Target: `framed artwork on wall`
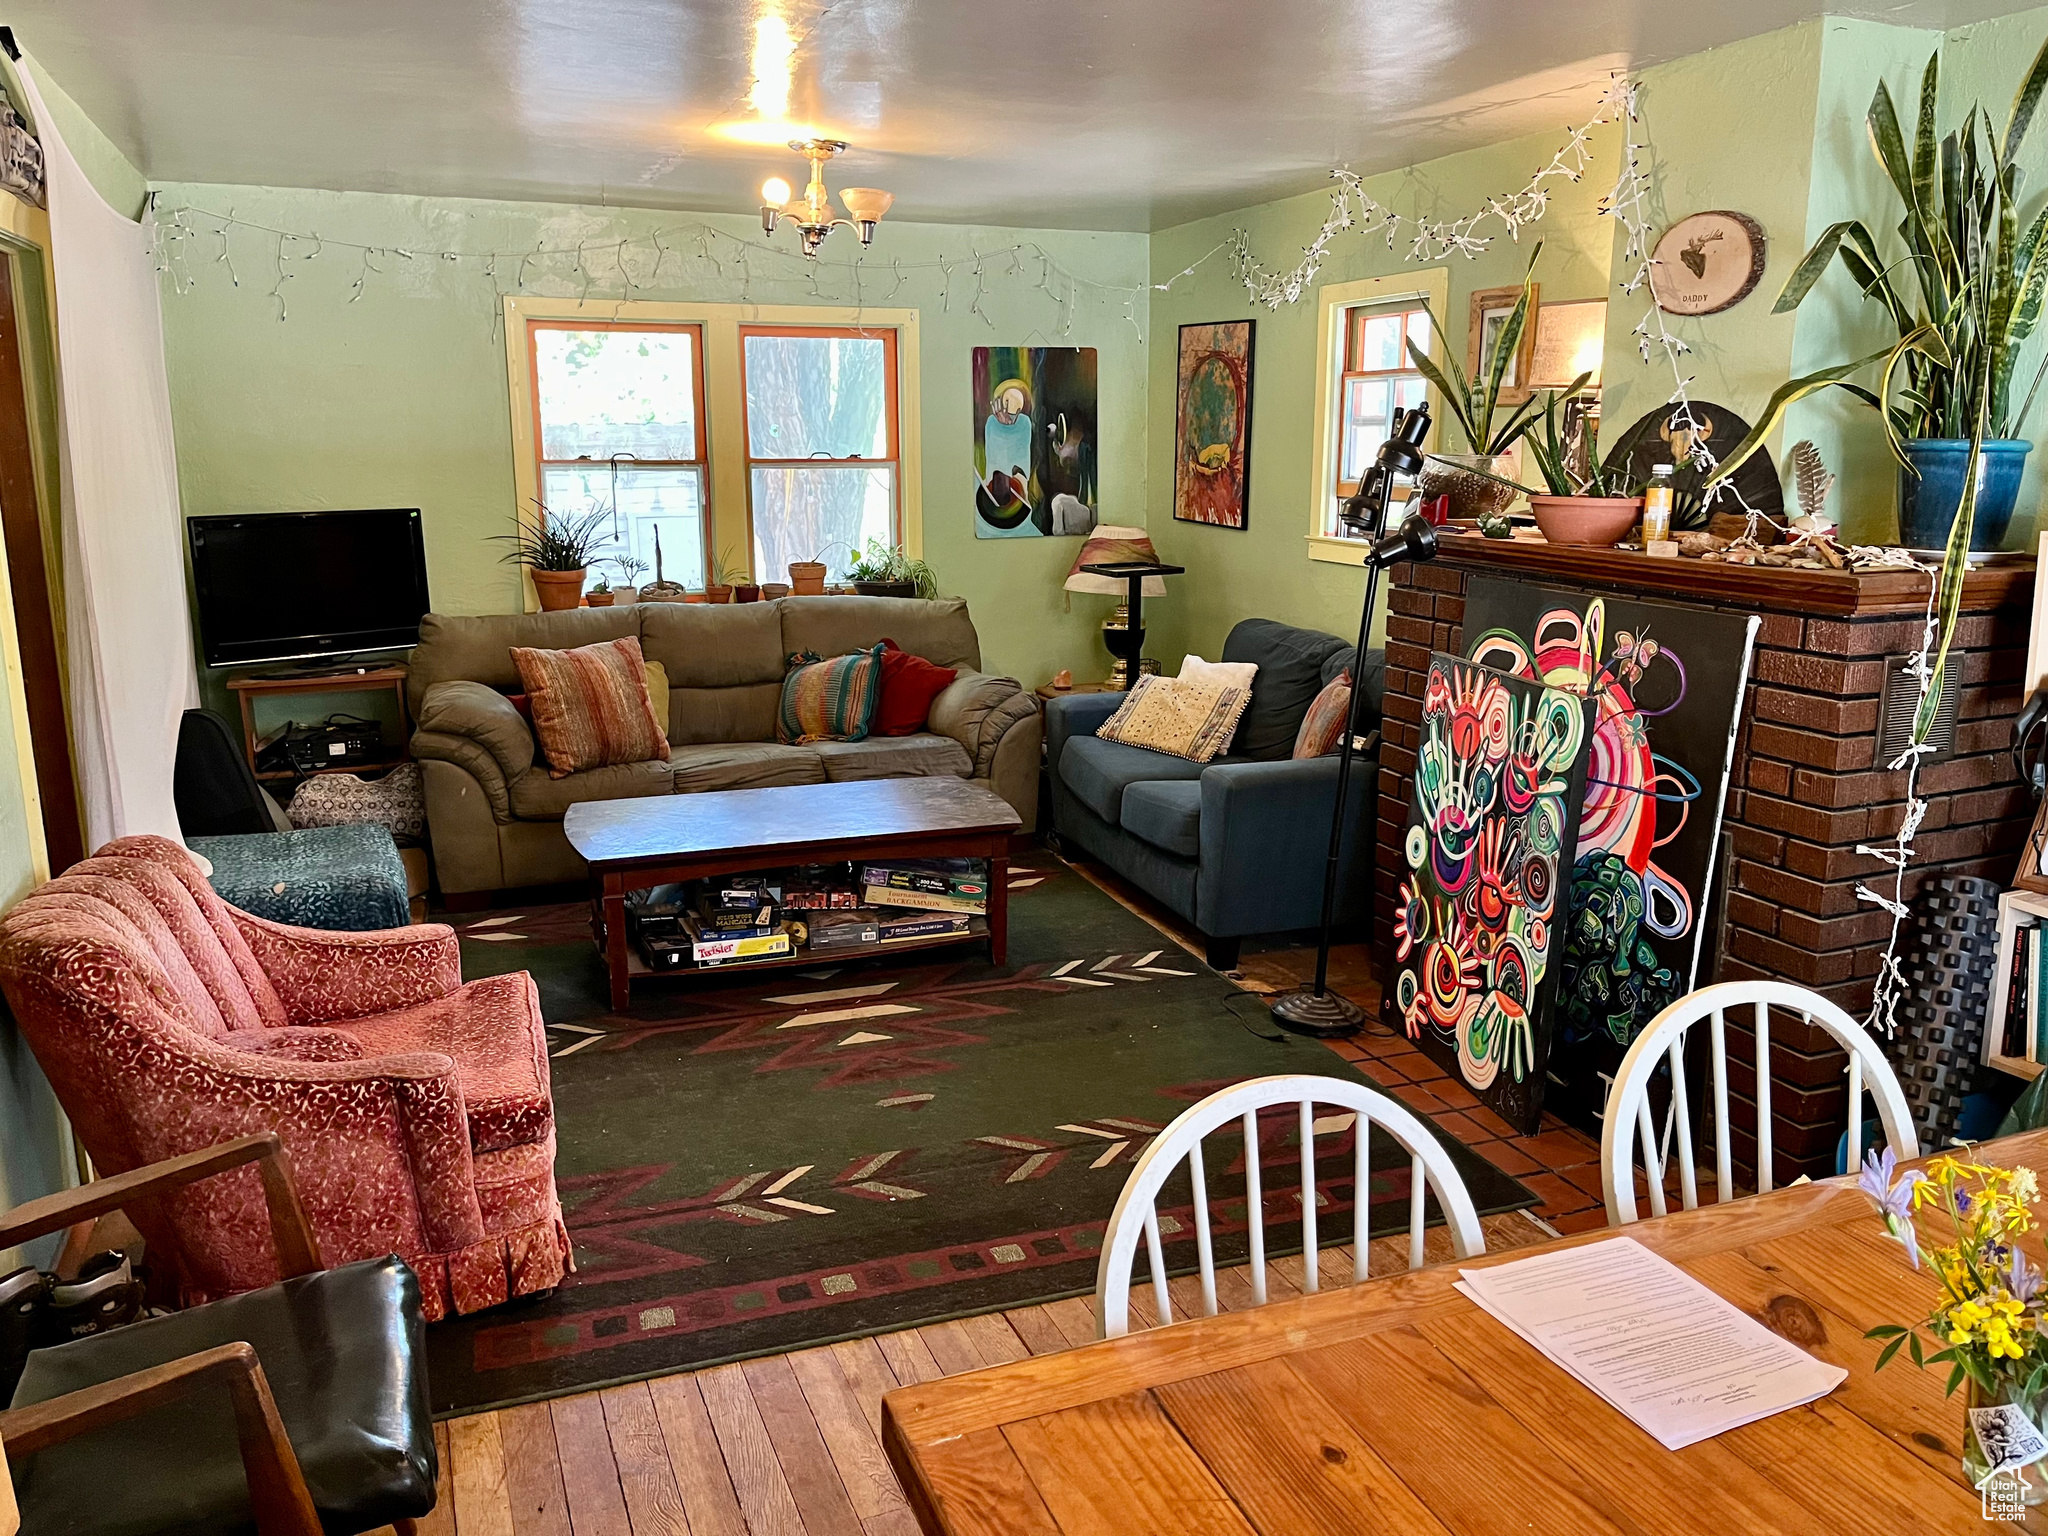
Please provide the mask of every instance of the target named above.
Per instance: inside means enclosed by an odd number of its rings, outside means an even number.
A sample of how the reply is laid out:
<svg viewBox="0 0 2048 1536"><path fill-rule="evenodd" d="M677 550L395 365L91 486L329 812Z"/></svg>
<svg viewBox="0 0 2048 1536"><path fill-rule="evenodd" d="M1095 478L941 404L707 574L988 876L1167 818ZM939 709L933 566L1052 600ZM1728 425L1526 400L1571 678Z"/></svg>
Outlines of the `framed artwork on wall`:
<svg viewBox="0 0 2048 1536"><path fill-rule="evenodd" d="M1093 348L1053 347L974 347L971 371L976 537L985 539L1084 536L1095 528L1097 502L1097 351Z"/></svg>
<svg viewBox="0 0 2048 1536"><path fill-rule="evenodd" d="M1543 305L1537 310L1528 384L1533 389L1564 388L1582 373L1590 373L1588 388L1600 387L1608 301L1604 298Z"/></svg>
<svg viewBox="0 0 2048 1536"><path fill-rule="evenodd" d="M1174 518L1244 531L1248 521L1248 476L1252 396L1252 352L1255 321L1243 320L1181 325L1178 337Z"/></svg>
<svg viewBox="0 0 2048 1536"><path fill-rule="evenodd" d="M1482 358L1489 355L1495 340L1517 305L1522 291L1521 285L1475 290L1470 298L1467 356L1468 375L1477 383ZM1526 323L1514 355L1509 361L1498 396L1499 403L1514 405L1527 400L1532 392L1530 381L1537 326ZM1530 316L1540 315L1540 283L1529 283Z"/></svg>

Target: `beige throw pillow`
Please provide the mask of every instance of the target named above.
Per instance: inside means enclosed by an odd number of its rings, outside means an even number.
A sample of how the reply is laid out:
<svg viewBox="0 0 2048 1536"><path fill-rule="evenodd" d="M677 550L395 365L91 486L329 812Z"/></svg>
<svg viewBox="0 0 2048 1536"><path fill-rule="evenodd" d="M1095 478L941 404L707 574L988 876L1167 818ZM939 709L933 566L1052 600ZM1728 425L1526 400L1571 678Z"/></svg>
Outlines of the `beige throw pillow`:
<svg viewBox="0 0 2048 1536"><path fill-rule="evenodd" d="M1229 741L1250 698L1247 689L1198 684L1185 679L1142 676L1120 707L1096 732L1100 738L1158 751L1199 763L1211 762Z"/></svg>
<svg viewBox="0 0 2048 1536"><path fill-rule="evenodd" d="M1250 690L1259 667L1255 663L1209 662L1194 654L1184 656L1179 675L1180 680L1196 683Z"/></svg>

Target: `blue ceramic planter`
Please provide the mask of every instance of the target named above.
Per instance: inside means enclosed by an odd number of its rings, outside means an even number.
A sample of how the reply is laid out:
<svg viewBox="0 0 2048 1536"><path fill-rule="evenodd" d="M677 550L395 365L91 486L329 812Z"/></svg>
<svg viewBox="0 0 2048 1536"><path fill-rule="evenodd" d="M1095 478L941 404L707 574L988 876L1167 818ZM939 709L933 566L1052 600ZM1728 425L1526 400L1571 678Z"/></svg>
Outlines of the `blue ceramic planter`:
<svg viewBox="0 0 2048 1536"><path fill-rule="evenodd" d="M1899 474L1900 543L1909 548L1938 550L1945 547L1960 502L1970 454L1968 439L1912 439L1905 444L1906 457L1919 472L1917 476L1902 467ZM1981 551L2000 549L2016 501L2031 443L2023 440L1993 440L1983 444L1983 464L1974 515L1971 549Z"/></svg>

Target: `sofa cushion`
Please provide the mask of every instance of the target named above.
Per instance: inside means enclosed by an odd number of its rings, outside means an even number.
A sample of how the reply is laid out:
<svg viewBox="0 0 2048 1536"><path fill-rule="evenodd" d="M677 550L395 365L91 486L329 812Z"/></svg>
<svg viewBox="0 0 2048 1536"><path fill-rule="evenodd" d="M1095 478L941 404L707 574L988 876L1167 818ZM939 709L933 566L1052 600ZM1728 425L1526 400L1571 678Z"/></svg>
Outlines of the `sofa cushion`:
<svg viewBox="0 0 2048 1536"><path fill-rule="evenodd" d="M408 656L407 701L414 718L418 719L428 688L440 682L466 679L507 693L524 686L510 652L514 646L548 649L564 649L640 633L640 605L506 615L424 615L420 625L420 640ZM671 664L671 683L677 679Z"/></svg>
<svg viewBox="0 0 2048 1536"><path fill-rule="evenodd" d="M767 742L737 742L729 743L703 743L673 748L670 762L672 791L677 793L824 783L827 777L818 749Z"/></svg>
<svg viewBox="0 0 2048 1536"><path fill-rule="evenodd" d="M1089 736L1070 739L1062 752L1059 767L1061 779L1075 796L1101 819L1113 826L1120 825L1124 793L1129 784L1160 780L1199 780L1203 766L1183 758Z"/></svg>
<svg viewBox="0 0 2048 1536"><path fill-rule="evenodd" d="M980 671L981 659L978 638L964 599L918 599L834 596L786 598L772 606L780 615L783 653L806 651L829 657L871 647L884 635L892 637L902 649L940 666Z"/></svg>
<svg viewBox="0 0 2048 1536"><path fill-rule="evenodd" d="M906 736L926 730L934 700L956 680L958 669L938 666L900 648L892 639L883 639L881 694L871 726L872 736Z"/></svg>
<svg viewBox="0 0 2048 1536"><path fill-rule="evenodd" d="M671 688L668 738L673 749L689 744L743 742L773 742L776 738L776 721L781 699L781 672L779 662L774 681L707 688Z"/></svg>
<svg viewBox="0 0 2048 1536"><path fill-rule="evenodd" d="M856 742L820 742L811 746L823 763L827 780L834 782L916 776L949 776L971 778L974 764L963 746L949 737L922 733L904 736L872 737Z"/></svg>
<svg viewBox="0 0 2048 1536"><path fill-rule="evenodd" d="M331 1024L327 1027L356 1041L366 1057L424 1052L443 1053L454 1061L474 1153L486 1153L547 1140L553 1129L545 1033L536 991L529 975L521 970L477 980L444 997L413 1007Z"/></svg>
<svg viewBox="0 0 2048 1536"><path fill-rule="evenodd" d="M1298 732L1292 756L1297 760L1319 757L1338 751L1342 743L1345 724L1351 713L1353 691L1348 671L1340 669L1337 678L1326 684L1313 700Z"/></svg>
<svg viewBox="0 0 2048 1536"><path fill-rule="evenodd" d="M591 769L557 778L540 766L532 767L508 786L512 814L520 820L560 820L570 805L585 801L641 797L671 793L674 787L670 759L657 759Z"/></svg>
<svg viewBox="0 0 2048 1536"><path fill-rule="evenodd" d="M1200 854L1201 782L1197 780L1147 781L1130 784L1123 793L1121 824L1125 831L1164 851L1192 859Z"/></svg>
<svg viewBox="0 0 2048 1536"><path fill-rule="evenodd" d="M647 659L662 663L672 690L713 689L781 682L787 649L782 641L782 625L771 603L729 605L654 603L636 605L626 611L639 613L642 650Z"/></svg>
<svg viewBox="0 0 2048 1536"><path fill-rule="evenodd" d="M549 772L557 777L595 768L666 759L669 751L664 713L657 715L650 697L644 660L637 637L630 636L568 650L515 647L511 653L529 694L534 726L548 760Z"/></svg>
<svg viewBox="0 0 2048 1536"><path fill-rule="evenodd" d="M1334 655L1351 653L1351 644L1335 636L1263 619L1248 619L1235 626L1225 641L1223 661L1256 663L1259 669L1251 689L1251 698L1232 741L1232 753L1254 760L1271 761L1290 758L1306 709L1329 680L1324 665Z"/></svg>

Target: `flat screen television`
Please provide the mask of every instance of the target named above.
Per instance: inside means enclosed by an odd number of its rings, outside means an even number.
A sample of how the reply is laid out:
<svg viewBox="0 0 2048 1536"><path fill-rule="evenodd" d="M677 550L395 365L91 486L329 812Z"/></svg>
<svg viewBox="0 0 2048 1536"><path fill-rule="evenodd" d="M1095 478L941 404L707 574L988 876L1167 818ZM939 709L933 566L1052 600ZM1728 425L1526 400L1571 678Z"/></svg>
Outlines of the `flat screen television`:
<svg viewBox="0 0 2048 1536"><path fill-rule="evenodd" d="M429 601L419 509L381 509L193 517L187 522L202 649L207 665L220 666L351 655L414 645Z"/></svg>

